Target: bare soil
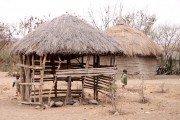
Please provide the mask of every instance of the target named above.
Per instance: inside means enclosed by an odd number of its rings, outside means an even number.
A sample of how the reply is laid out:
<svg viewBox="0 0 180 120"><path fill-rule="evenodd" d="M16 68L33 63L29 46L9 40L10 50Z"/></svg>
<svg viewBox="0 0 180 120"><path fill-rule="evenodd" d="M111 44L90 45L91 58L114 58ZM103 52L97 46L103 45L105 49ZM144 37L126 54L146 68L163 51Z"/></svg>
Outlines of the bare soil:
<svg viewBox="0 0 180 120"><path fill-rule="evenodd" d="M116 99L116 103L119 114L115 114L112 112L112 108L108 100L105 96L101 96L101 100L99 105L87 105L73 106L67 105L67 106L51 108L43 109L35 109L36 106L19 104L20 98L15 96L15 88L12 88L12 83L15 78L13 77L8 77L6 72L0 72L0 120L180 120L180 76L157 76L156 79L148 80L144 80L144 96L146 101L143 103L140 101L141 97L140 89L141 81L140 79L129 79L128 84L125 89L121 89L120 81L116 81L118 89Z"/></svg>

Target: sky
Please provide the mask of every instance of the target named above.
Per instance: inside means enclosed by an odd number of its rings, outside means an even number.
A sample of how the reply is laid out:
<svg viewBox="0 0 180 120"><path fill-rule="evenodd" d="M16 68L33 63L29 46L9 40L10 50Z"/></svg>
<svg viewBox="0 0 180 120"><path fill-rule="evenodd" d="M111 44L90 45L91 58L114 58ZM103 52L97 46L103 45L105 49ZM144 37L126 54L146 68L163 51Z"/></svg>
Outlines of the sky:
<svg viewBox="0 0 180 120"><path fill-rule="evenodd" d="M66 13L67 12L71 14L75 14L83 17L84 18L88 17L88 10L91 9L98 10L98 9L108 5L108 4L113 5L119 2L123 3L123 12L126 13L126 12L138 10L145 9L147 10L149 14L156 14L156 15L158 19L158 23L167 23L180 24L180 0L0 0L0 21L3 21L7 23L15 23L19 21L22 19L26 16L44 16L42 15L48 16L50 13L52 18L60 16Z"/></svg>

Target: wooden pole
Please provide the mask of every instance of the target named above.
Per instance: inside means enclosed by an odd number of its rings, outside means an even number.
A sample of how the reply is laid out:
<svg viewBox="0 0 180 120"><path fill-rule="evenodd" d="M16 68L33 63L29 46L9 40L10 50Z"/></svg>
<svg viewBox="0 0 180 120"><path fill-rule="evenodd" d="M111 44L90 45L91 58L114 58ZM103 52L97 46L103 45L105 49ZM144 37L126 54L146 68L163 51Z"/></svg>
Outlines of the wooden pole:
<svg viewBox="0 0 180 120"><path fill-rule="evenodd" d="M24 68L25 72L25 83L30 83L31 78L30 73L31 75L30 70L29 68ZM25 98L29 103L30 101L30 86L26 85L25 86ZM26 58L26 63L25 61L26 65L30 66L30 55L27 55Z"/></svg>
<svg viewBox="0 0 180 120"><path fill-rule="evenodd" d="M44 57L42 56L40 56L40 66L44 69L40 70L40 82L39 95L39 101L41 105L43 104L42 95L43 84L44 72L46 59L47 55L44 55Z"/></svg>
<svg viewBox="0 0 180 120"><path fill-rule="evenodd" d="M21 101L24 101L24 95L25 97L24 90L24 86L20 86L20 89ZM23 72L23 68L21 66L20 71L20 83L24 83L24 80L23 77L24 79L23 75L24 77ZM23 55L21 53L19 56L19 63L22 64L23 64Z"/></svg>
<svg viewBox="0 0 180 120"><path fill-rule="evenodd" d="M35 74L35 70L33 68L32 70L32 82L34 83ZM34 54L32 54L32 66L35 67L34 58ZM35 85L33 85L34 92L33 95L34 96L35 96L36 92L35 93L36 89ZM36 98L34 97L34 101L35 102L36 102Z"/></svg>
<svg viewBox="0 0 180 120"><path fill-rule="evenodd" d="M98 88L97 85L98 87L99 76L97 76L96 79L96 100L98 100ZM99 69L100 65L100 56L98 54L97 59L97 66Z"/></svg>
<svg viewBox="0 0 180 120"><path fill-rule="evenodd" d="M85 97L84 92L84 84L86 79L86 75L85 77L82 77L82 92L81 99L84 99L84 95ZM90 55L87 56L86 67L85 65L86 70L88 70L90 59ZM83 63L83 55L82 57L82 65Z"/></svg>
<svg viewBox="0 0 180 120"><path fill-rule="evenodd" d="M66 77L68 78L67 87L67 91L65 101L64 103L65 105L70 102L71 96L71 76ZM69 55L67 58L67 69L70 69L71 67L70 59L71 59Z"/></svg>
<svg viewBox="0 0 180 120"><path fill-rule="evenodd" d="M51 55L51 60L52 68L52 72L54 79L54 83L55 81L54 85L55 95L56 98L57 96L57 81L55 79L56 79L55 76L56 72L55 71L55 60L54 55Z"/></svg>
<svg viewBox="0 0 180 120"><path fill-rule="evenodd" d="M81 61L81 68L85 67L84 66L84 59L82 54Z"/></svg>

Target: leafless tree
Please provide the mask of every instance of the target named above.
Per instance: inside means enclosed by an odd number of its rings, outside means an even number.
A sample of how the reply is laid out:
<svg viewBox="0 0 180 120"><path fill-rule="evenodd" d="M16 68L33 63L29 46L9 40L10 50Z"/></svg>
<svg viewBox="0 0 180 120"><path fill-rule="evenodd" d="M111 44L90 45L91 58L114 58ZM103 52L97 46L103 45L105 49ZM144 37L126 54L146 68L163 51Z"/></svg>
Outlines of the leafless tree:
<svg viewBox="0 0 180 120"><path fill-rule="evenodd" d="M147 35L151 35L151 31L155 22L157 21L156 15L154 14L150 15L152 14L148 14L146 10L139 10L141 11L131 12L130 12L126 14L123 16L122 17L122 18L124 22L125 23L132 27L134 27L138 29Z"/></svg>
<svg viewBox="0 0 180 120"><path fill-rule="evenodd" d="M97 28L103 30L108 28L116 24L118 20L121 20L126 24L132 27L134 27L140 30L146 34L146 35L150 35L151 33L151 29L152 29L154 24L157 20L156 15L152 14L148 14L147 11L148 10L143 10L130 12L126 14L123 13L123 7L122 3L116 3L115 5L111 5L109 4L106 6L95 11L96 10L90 9L88 12L89 17L92 24ZM99 17L96 17L97 16Z"/></svg>
<svg viewBox="0 0 180 120"><path fill-rule="evenodd" d="M48 17L44 16L42 18L38 17L31 16L29 17L25 17L24 19L20 20L20 22L17 29L18 29L17 34L21 37L22 37L26 35L34 30L38 27L39 27L39 25L49 20L50 18L50 14Z"/></svg>
<svg viewBox="0 0 180 120"><path fill-rule="evenodd" d="M9 25L5 23L1 22L0 23L0 43L1 41L0 46L0 50L2 50L5 45L11 40L13 39L13 34L15 30L15 27L13 25Z"/></svg>
<svg viewBox="0 0 180 120"><path fill-rule="evenodd" d="M170 55L172 55L172 52L179 48L180 40L180 26L174 25L170 25L164 24L166 25L161 25L155 28L154 33L153 32L152 36L155 41L164 51L164 55L166 59L169 58Z"/></svg>
<svg viewBox="0 0 180 120"><path fill-rule="evenodd" d="M91 9L93 8L89 9L88 13L90 20L91 23L98 29L99 29L103 30L108 28L112 25L116 24L119 19L121 18L122 14L123 7L122 3L117 3L113 5L108 4L107 6L99 8L99 10L95 10Z"/></svg>

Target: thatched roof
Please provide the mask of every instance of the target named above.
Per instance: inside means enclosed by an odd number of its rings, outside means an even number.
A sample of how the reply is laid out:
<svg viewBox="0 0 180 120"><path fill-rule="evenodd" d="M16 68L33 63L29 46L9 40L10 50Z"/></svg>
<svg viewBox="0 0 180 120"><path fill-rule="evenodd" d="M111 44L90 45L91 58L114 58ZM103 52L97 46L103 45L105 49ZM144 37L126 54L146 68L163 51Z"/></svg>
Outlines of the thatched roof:
<svg viewBox="0 0 180 120"><path fill-rule="evenodd" d="M94 28L88 24L84 21L74 16L68 15L63 15L61 16L56 18L51 21L44 23L33 32L24 37L24 38L16 43L12 49L13 53L20 54L28 54L35 53L39 55L48 54L52 54L56 53L63 54L109 54L120 53L124 52L120 44L111 37L100 31Z"/></svg>
<svg viewBox="0 0 180 120"><path fill-rule="evenodd" d="M105 32L114 37L121 45L125 49L126 53L125 54L129 56L158 56L162 54L162 52L156 44L143 33L140 31L136 29L122 23L120 23L108 29Z"/></svg>

